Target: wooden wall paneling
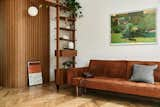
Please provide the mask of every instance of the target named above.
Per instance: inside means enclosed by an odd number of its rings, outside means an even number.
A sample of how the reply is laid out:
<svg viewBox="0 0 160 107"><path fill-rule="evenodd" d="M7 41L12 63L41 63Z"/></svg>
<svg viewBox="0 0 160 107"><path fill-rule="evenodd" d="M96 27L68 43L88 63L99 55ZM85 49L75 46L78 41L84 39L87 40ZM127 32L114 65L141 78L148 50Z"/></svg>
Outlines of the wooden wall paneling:
<svg viewBox="0 0 160 107"><path fill-rule="evenodd" d="M45 78L44 76L45 80L44 78L45 81L43 82L48 82L49 80L49 61L50 63L49 59L49 55L50 51L49 53L50 47L49 49L50 45L50 41L49 43L50 39L50 38L49 34L50 36L49 31L50 27L48 26L50 25L49 18L49 8L45 8L47 9L43 9L42 13L45 13L46 17L42 17L42 18L44 25L42 26L42 30L45 29L45 32L43 32L43 37L42 35L43 39L42 37L42 43L44 42L44 44L42 45L44 54L43 55L45 56L42 57L43 59L44 64L43 64L43 68L46 68L43 70L48 72L44 72ZM44 65L45 63L48 65ZM43 41L47 41L45 42Z"/></svg>
<svg viewBox="0 0 160 107"><path fill-rule="evenodd" d="M3 62L3 57L4 59L3 54L3 53L4 47L3 49L4 44L3 46L4 42L3 40L4 30L3 31L4 27L3 28L4 24L3 21L4 23L4 16L3 18L4 14L4 1L2 0L0 2L0 87L2 84L3 78L2 80L3 74L2 73L4 72L2 72L4 68L3 65L4 67Z"/></svg>
<svg viewBox="0 0 160 107"><path fill-rule="evenodd" d="M26 57L25 61L27 62L29 60L40 60L41 62L43 74L44 82L49 82L49 8L43 7L39 9L39 13L38 16L34 17L30 17L28 14L25 14L25 23L28 23L26 24L25 25L25 33L26 31L25 40L25 51ZM25 12L26 13L26 9L31 5L33 5L34 0L23 0L26 2L24 7L26 8L24 10ZM37 6L38 8L38 4L36 4Z"/></svg>
<svg viewBox="0 0 160 107"><path fill-rule="evenodd" d="M16 34L15 29L16 28L15 21L15 4L14 0L8 1L10 0L4 1L6 0L1 0L0 2L1 12L0 10L1 17L1 21L0 28L1 26L0 41L1 42L0 49L0 56L1 54L0 63L1 66L0 71L1 69L0 77L1 77L0 81L0 85L7 87L12 87L17 86L13 83L16 83L15 72L14 74L15 68L15 38Z"/></svg>
<svg viewBox="0 0 160 107"><path fill-rule="evenodd" d="M30 17L27 13L27 8L31 5L37 5L38 7L38 4L33 4L35 0L1 0L0 3L0 16L4 16L0 18L1 19L0 24L0 28L3 27L0 31L0 85L2 85L6 87L26 87L27 85L27 61L33 59L40 60L42 65L42 69L44 78L44 82L48 82L49 80L49 8L45 8L45 7L39 9L39 13L38 16L34 17Z"/></svg>
<svg viewBox="0 0 160 107"><path fill-rule="evenodd" d="M34 17L31 17L27 15L27 19L26 20L28 24L27 30L26 32L28 33L26 37L26 52L27 52L26 56L26 60L28 60L37 59L41 61L42 68L44 80L45 83L49 81L49 8L43 7L39 9L39 13L38 16ZM30 4L32 0L31 0L27 2L27 7L28 7L32 4Z"/></svg>
<svg viewBox="0 0 160 107"><path fill-rule="evenodd" d="M9 63L10 67L6 67L8 68L7 72L8 70L8 75L10 75L8 78L7 82L9 85L9 87L13 87L17 85L13 83L15 82L16 84L17 82L17 78L15 78L15 76L16 72L14 72L11 71L13 70L15 71L16 65L15 66L16 62L15 64L16 59L15 54L16 51L15 50L17 45L16 44L15 40L17 36L17 34L19 33L15 32L16 26L17 28L16 24L17 26L16 22L17 24L15 17L15 9L16 9L14 0L12 0L9 5L11 6L9 6L10 8L10 18L8 19L10 24L10 32L8 32L7 36L8 38L6 39L10 41L7 41L8 47L9 50L8 50L6 54L8 54L8 57L7 57L9 61L7 65L6 63L7 66ZM6 26L7 27L9 24L6 25Z"/></svg>
<svg viewBox="0 0 160 107"><path fill-rule="evenodd" d="M4 1L4 26L3 24L4 30L4 35L2 35L4 40L2 41L4 41L3 52L4 61L3 62L4 66L3 64L4 69L3 70L5 71L2 71L3 80L2 82L3 86L8 87L14 87L16 82L15 73L12 71L15 71L15 36L17 36L15 30L16 26L15 25L16 22L15 21L14 12L15 14L15 4L14 0L10 1Z"/></svg>
<svg viewBox="0 0 160 107"><path fill-rule="evenodd" d="M17 47L16 50L16 59L18 59L16 63L17 67L16 65L16 71L18 71L17 76L18 74L18 79L17 81L18 87L23 87L27 86L27 68L26 66L27 64L25 60L26 53L25 48L26 45L25 44L26 41L25 40L26 35L27 37L26 33L25 28L26 30L26 24L25 20L27 12L24 11L28 9L25 7L26 1L22 0L21 1L17 0L15 0L16 4L16 8L17 12L15 13L16 15L15 14L16 18L18 27L17 28L19 29L16 29L16 32L18 32L18 35L16 41L18 49Z"/></svg>

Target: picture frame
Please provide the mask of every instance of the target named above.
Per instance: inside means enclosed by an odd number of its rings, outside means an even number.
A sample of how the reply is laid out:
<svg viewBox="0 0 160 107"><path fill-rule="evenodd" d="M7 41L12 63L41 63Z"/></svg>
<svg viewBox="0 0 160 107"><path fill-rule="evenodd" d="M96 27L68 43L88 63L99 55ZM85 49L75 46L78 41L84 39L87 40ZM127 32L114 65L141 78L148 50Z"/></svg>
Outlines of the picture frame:
<svg viewBox="0 0 160 107"><path fill-rule="evenodd" d="M31 60L33 61L28 61L27 64L28 78L28 85L31 86L43 84L42 70L40 61L38 60Z"/></svg>
<svg viewBox="0 0 160 107"><path fill-rule="evenodd" d="M145 9L137 11L133 11L120 13L113 14L109 17L111 17L111 29L110 44L113 45L146 45L157 44L157 23L156 25L157 19L157 9L155 8L151 8L149 9Z"/></svg>

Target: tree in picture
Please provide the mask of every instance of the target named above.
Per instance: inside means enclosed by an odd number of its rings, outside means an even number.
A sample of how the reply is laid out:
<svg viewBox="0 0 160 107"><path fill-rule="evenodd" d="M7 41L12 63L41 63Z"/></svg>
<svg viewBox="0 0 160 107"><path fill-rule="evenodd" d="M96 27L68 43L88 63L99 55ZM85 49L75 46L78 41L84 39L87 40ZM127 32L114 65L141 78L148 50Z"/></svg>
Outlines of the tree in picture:
<svg viewBox="0 0 160 107"><path fill-rule="evenodd" d="M120 14L112 15L111 18L111 44L152 44L157 42L156 37L156 9L148 9L146 10L135 12Z"/></svg>

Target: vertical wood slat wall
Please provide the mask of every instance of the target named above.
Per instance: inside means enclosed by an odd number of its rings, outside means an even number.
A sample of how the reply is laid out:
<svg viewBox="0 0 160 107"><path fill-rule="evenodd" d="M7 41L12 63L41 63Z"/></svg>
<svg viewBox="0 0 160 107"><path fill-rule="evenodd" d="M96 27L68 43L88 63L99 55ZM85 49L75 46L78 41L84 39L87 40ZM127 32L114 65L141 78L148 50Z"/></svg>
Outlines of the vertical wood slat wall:
<svg viewBox="0 0 160 107"><path fill-rule="evenodd" d="M0 0L0 85L7 87L26 87L27 85L27 61L32 59L39 60L41 61L43 74L44 82L48 82L49 80L49 8L43 7L39 9L39 13L37 17L32 17L28 16L27 12L27 8L32 5L39 5L34 3L37 0Z"/></svg>

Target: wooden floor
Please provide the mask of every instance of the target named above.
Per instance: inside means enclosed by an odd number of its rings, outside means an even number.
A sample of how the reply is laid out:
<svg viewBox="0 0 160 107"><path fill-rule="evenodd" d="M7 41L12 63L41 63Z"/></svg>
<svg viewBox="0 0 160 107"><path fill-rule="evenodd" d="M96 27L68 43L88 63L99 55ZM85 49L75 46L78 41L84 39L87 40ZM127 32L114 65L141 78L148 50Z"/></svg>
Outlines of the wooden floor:
<svg viewBox="0 0 160 107"><path fill-rule="evenodd" d="M1 88L0 86L0 107L160 107L157 103L151 102L139 101L133 100L129 100L125 98L124 99L120 97L115 96L111 96L107 94L101 94L94 92L90 92L86 95L84 95L80 97L75 97L72 89L61 89L59 93L57 93L55 88L54 84L49 85L37 86L25 89L9 89Z"/></svg>

